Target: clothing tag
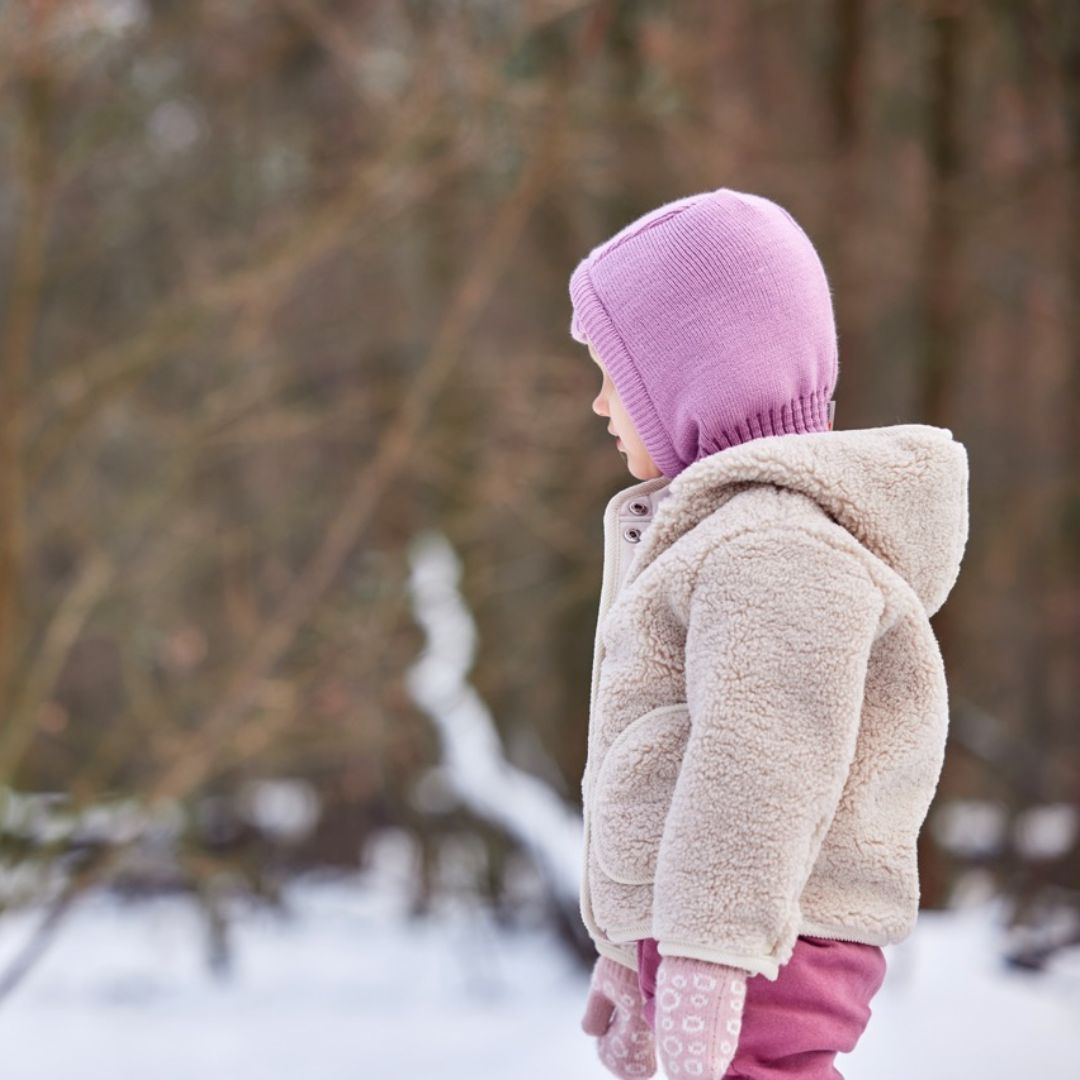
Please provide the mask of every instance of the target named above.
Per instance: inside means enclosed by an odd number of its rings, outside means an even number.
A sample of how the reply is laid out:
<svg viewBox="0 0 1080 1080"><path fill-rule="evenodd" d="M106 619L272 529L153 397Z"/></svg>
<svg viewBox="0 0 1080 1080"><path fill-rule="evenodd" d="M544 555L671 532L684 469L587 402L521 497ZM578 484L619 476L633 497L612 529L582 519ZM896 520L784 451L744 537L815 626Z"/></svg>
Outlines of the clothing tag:
<svg viewBox="0 0 1080 1080"><path fill-rule="evenodd" d="M831 426L834 420L836 404L835 400L828 401L828 419Z"/></svg>

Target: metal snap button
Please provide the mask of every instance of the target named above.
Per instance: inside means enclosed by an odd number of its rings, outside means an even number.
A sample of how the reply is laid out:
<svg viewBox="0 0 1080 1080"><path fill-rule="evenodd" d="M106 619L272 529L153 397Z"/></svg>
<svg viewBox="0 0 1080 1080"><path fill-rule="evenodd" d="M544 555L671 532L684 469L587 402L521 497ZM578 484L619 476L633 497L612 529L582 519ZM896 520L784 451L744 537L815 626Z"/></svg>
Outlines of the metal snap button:
<svg viewBox="0 0 1080 1080"><path fill-rule="evenodd" d="M640 541L642 534L641 530L635 526L628 526L623 533L625 539L632 543L636 543Z"/></svg>
<svg viewBox="0 0 1080 1080"><path fill-rule="evenodd" d="M634 500L628 507L631 513L640 516L648 514L650 508L648 502L641 500Z"/></svg>

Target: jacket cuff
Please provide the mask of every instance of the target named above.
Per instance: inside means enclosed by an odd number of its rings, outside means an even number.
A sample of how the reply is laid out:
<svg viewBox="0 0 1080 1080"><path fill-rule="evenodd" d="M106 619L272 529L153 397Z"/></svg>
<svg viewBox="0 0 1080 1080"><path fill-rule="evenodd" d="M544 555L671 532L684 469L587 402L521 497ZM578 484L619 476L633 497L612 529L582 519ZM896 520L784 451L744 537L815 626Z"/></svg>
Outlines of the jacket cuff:
<svg viewBox="0 0 1080 1080"><path fill-rule="evenodd" d="M762 975L770 981L776 981L781 966L777 960L767 955L753 956L686 943L658 941L658 951L661 956L683 957L707 961L731 967L743 969L751 975Z"/></svg>

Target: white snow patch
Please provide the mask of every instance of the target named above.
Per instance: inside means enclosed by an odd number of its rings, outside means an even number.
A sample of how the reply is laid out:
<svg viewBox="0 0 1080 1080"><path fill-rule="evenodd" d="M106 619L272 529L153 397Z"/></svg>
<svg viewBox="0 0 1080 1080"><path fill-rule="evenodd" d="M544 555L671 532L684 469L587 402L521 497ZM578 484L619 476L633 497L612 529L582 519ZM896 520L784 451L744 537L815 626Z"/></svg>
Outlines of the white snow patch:
<svg viewBox="0 0 1080 1080"><path fill-rule="evenodd" d="M432 919L408 920L414 852L406 836L389 830L373 845L370 869L347 878L308 877L289 889L290 919L234 906L235 973L228 981L215 980L204 963L204 927L190 902L177 897L126 904L104 895L90 897L74 911L36 968L0 1008L3 1080L182 1080L298 1080L395 1080L411 1076L447 1080L573 1080L608 1076L579 1025L589 977L555 936L543 930L505 931L465 897L441 901ZM970 1076L993 1080L1033 1075L1061 1080L1080 1075L1080 949L1061 955L1042 977L1008 972L995 957L1003 941L994 903L985 901L947 914L925 913L909 941L885 949L890 968L857 1051L836 1060L846 1080L950 1080ZM23 910L0 919L0 971L24 941L39 913Z"/></svg>

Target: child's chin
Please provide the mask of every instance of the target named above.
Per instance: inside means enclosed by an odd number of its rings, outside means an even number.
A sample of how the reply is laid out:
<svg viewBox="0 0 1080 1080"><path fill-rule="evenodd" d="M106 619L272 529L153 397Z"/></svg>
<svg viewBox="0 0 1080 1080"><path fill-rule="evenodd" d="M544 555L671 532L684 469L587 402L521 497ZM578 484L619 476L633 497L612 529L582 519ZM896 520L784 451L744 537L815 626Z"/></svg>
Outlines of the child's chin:
<svg viewBox="0 0 1080 1080"><path fill-rule="evenodd" d="M634 478L640 480L653 479L660 475L659 471L648 459L643 463L634 459L624 450L620 449L620 452L624 454L628 471Z"/></svg>

